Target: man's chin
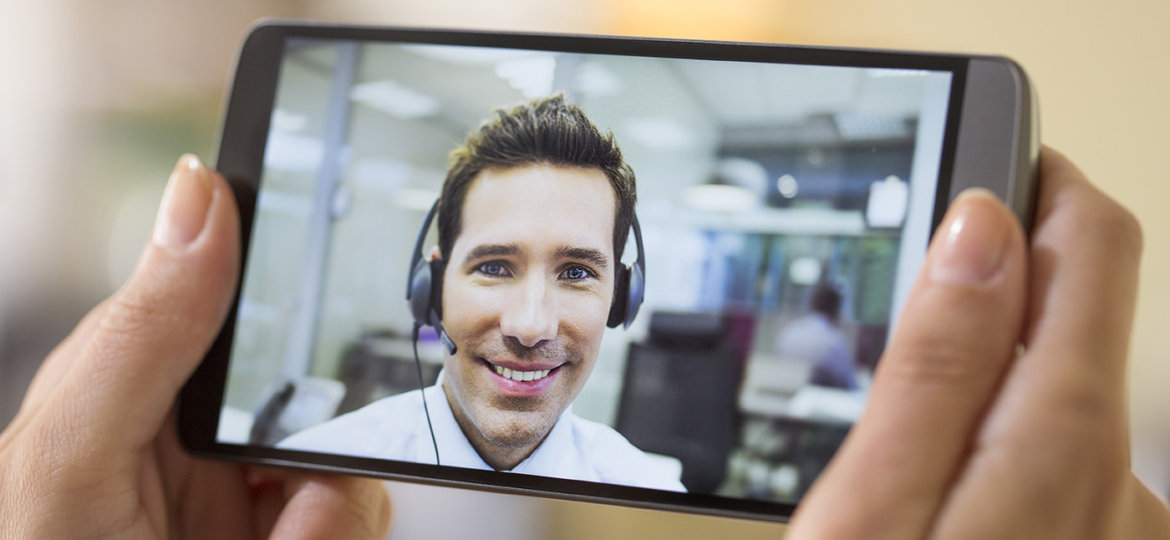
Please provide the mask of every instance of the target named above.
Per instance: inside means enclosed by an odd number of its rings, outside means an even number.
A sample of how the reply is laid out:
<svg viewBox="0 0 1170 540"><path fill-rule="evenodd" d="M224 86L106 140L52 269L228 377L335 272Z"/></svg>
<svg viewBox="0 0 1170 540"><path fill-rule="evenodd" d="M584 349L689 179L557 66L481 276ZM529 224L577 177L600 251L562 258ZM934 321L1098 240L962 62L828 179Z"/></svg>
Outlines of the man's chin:
<svg viewBox="0 0 1170 540"><path fill-rule="evenodd" d="M481 426L481 432L487 440L496 445L504 448L519 449L534 447L543 441L555 423L555 418L552 422L539 413L508 413L509 418L505 421L490 421L488 426Z"/></svg>

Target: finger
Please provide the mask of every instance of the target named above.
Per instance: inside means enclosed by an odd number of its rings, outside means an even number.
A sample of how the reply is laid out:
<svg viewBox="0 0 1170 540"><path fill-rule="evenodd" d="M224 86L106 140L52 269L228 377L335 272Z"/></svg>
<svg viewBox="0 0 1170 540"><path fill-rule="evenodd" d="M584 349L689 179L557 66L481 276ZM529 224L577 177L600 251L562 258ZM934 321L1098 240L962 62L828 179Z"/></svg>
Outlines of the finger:
<svg viewBox="0 0 1170 540"><path fill-rule="evenodd" d="M38 408L56 388L80 352L98 324L105 311L106 302L103 302L87 313L68 336L50 352L35 374L23 399L19 415L24 415L28 411Z"/></svg>
<svg viewBox="0 0 1170 540"><path fill-rule="evenodd" d="M201 164L195 156L184 156L171 176L152 236L128 282L108 300L85 338L67 346L77 357L52 393L60 427L77 428L60 431L75 439L80 431L95 435L93 442L139 446L152 440L180 388L202 358L218 330L234 291L238 261L238 216L230 190L223 178Z"/></svg>
<svg viewBox="0 0 1170 540"><path fill-rule="evenodd" d="M153 457L148 454L147 460L154 459L155 467L147 467L138 473L140 497L146 511L151 514L151 504L166 503L165 515L172 538L225 538L258 537L256 523L260 521L267 492L246 481L246 466L234 463L206 460L191 456L180 446L175 425L177 418L171 411L154 441ZM150 484L142 480L141 475L156 475L157 484L152 494ZM281 489L271 489L279 499ZM244 536L242 530L253 534Z"/></svg>
<svg viewBox="0 0 1170 540"><path fill-rule="evenodd" d="M1075 358L1081 361L1073 367L1061 362L1067 372L1083 372L1095 382L1094 387L1107 390L1120 401L1124 387L1125 365L1135 304L1142 239L1140 225L1131 213L1094 187L1072 163L1055 151L1045 148L1041 161L1044 178L1031 256L1033 268L1031 285L1033 310L1030 315L1027 345L1037 358Z"/></svg>
<svg viewBox="0 0 1170 540"><path fill-rule="evenodd" d="M1108 517L1125 490L1132 489L1125 407L1125 368L1141 247L1140 229L1131 215L1088 183L1078 169L1057 153L1046 149L1042 156L1042 188L1031 252L1031 311L1028 325L1027 352L1017 360L980 434L968 470L947 506L967 512L947 512L937 528L942 537L962 531L990 538L1061 537L1065 534L1107 538Z"/></svg>
<svg viewBox="0 0 1170 540"><path fill-rule="evenodd" d="M1009 362L1020 335L1024 316L1025 247L1022 233L1012 213L987 192L975 191L959 196L936 233L923 268L902 313L897 329L878 366L867 408L835 458L797 511L790 534L815 538L916 538L924 535L969 446L973 433Z"/></svg>
<svg viewBox="0 0 1170 540"><path fill-rule="evenodd" d="M302 539L325 538L381 539L386 537L391 519L391 503L382 482L370 479L342 476L306 475L291 477L285 484L287 501L270 534L270 538L295 538Z"/></svg>

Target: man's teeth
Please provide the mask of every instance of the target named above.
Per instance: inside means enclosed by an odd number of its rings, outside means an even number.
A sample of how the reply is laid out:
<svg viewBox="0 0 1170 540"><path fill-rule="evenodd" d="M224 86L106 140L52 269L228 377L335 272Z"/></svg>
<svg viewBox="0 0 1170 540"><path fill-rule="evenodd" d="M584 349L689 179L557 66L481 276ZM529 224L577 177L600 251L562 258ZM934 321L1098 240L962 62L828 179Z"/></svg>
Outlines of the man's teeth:
<svg viewBox="0 0 1170 540"><path fill-rule="evenodd" d="M493 366L496 373L502 377L518 381L529 381L538 380L548 376L551 370L529 371L520 371L498 366Z"/></svg>

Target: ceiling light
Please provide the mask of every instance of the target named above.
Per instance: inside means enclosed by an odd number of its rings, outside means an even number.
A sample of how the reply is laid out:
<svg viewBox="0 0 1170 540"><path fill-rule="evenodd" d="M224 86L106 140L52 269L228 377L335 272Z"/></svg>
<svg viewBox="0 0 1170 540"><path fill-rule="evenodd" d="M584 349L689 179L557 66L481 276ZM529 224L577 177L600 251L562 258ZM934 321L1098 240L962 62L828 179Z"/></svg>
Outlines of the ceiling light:
<svg viewBox="0 0 1170 540"><path fill-rule="evenodd" d="M324 157L324 145L320 139L303 134L293 134L280 131L271 131L264 156L264 168L269 169L287 171L316 171L321 164Z"/></svg>
<svg viewBox="0 0 1170 540"><path fill-rule="evenodd" d="M288 133L294 133L303 131L307 127L308 121L306 115L291 112L277 107L273 112L271 123L271 129Z"/></svg>
<svg viewBox="0 0 1170 540"><path fill-rule="evenodd" d="M895 175L890 175L885 180L873 182L870 187L866 210L866 222L871 227L901 227L906 215L908 202L908 184Z"/></svg>
<svg viewBox="0 0 1170 540"><path fill-rule="evenodd" d="M411 44L407 45L399 45L400 48L411 52L425 58L450 64L469 65L492 65L507 60L531 56L532 52L528 51L502 48L420 44Z"/></svg>
<svg viewBox="0 0 1170 540"><path fill-rule="evenodd" d="M435 98L391 80L380 80L355 85L350 91L350 99L380 111L402 119L414 119L432 116L440 110L440 102Z"/></svg>
<svg viewBox="0 0 1170 540"><path fill-rule="evenodd" d="M627 121L621 133L642 145L650 148L663 149L685 148L694 145L697 138L689 127L672 118L656 118L632 118Z"/></svg>
<svg viewBox="0 0 1170 540"><path fill-rule="evenodd" d="M834 116L834 120L841 137L846 140L866 140L904 138L912 135L905 119L897 116L883 116L867 114L845 113L839 113Z"/></svg>
<svg viewBox="0 0 1170 540"><path fill-rule="evenodd" d="M686 205L694 209L703 211L727 213L741 212L753 209L759 205L759 196L746 189L738 186L705 184L688 187L683 193L683 200Z"/></svg>
<svg viewBox="0 0 1170 540"><path fill-rule="evenodd" d="M602 97L614 95L620 92L622 85L621 80L611 71L602 64L595 62L590 62L582 65L578 71L575 79L578 91L583 94L595 97Z"/></svg>
<svg viewBox="0 0 1170 540"><path fill-rule="evenodd" d="M791 174L786 174L777 179L777 189L781 196L787 199L792 199L797 195L799 186L795 178Z"/></svg>
<svg viewBox="0 0 1170 540"><path fill-rule="evenodd" d="M401 208L425 212L432 208L439 196L438 191L424 189L412 188L404 188L397 191L395 199L395 204Z"/></svg>
<svg viewBox="0 0 1170 540"><path fill-rule="evenodd" d="M495 70L496 75L507 81L514 88L518 90L527 98L536 98L549 95L552 91L556 61L552 56L543 55L502 61L497 64Z"/></svg>
<svg viewBox="0 0 1170 540"><path fill-rule="evenodd" d="M812 285L820 279L822 272L822 264L818 259L811 257L802 257L794 260L789 267L789 280L793 283L799 285Z"/></svg>

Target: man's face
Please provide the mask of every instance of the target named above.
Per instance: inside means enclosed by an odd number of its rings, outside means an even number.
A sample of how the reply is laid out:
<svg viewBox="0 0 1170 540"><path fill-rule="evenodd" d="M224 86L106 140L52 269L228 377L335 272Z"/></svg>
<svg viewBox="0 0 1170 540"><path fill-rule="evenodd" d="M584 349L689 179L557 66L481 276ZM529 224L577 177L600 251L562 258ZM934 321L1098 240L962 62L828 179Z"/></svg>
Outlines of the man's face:
<svg viewBox="0 0 1170 540"><path fill-rule="evenodd" d="M499 469L501 462L496 453L524 457L538 445L579 392L595 364L613 293L614 260L612 244L616 198L608 179L599 169L540 166L485 171L473 180L462 207L462 228L453 244L444 275L442 300L443 326L459 348L456 355L446 357L444 389L460 426L486 461Z"/></svg>

